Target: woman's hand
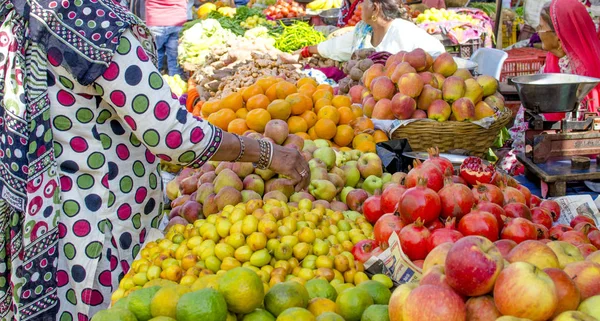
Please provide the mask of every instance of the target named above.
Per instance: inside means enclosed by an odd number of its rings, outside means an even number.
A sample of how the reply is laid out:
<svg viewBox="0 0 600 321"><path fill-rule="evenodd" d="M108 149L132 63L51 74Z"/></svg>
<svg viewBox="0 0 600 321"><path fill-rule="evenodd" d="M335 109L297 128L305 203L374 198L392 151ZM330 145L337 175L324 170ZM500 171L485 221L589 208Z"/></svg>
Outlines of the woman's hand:
<svg viewBox="0 0 600 321"><path fill-rule="evenodd" d="M297 52L291 53L293 54L285 53L278 54L278 58L284 63L289 64L297 64L300 60L301 56L300 55L300 51L295 51Z"/></svg>
<svg viewBox="0 0 600 321"><path fill-rule="evenodd" d="M273 157L270 169L275 172L289 178L291 184L295 186L295 191L298 192L306 188L310 181L310 169L307 162L300 152L294 148L290 148L277 145L273 145L274 148Z"/></svg>

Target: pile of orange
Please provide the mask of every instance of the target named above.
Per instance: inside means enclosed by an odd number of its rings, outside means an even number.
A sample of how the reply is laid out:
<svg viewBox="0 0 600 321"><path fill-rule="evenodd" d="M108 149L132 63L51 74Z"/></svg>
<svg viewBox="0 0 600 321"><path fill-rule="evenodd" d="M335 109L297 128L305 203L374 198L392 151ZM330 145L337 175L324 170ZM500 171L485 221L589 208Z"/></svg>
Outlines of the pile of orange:
<svg viewBox="0 0 600 321"><path fill-rule="evenodd" d="M332 87L324 84L318 85L313 78L301 78L295 85L280 78L270 77L257 80L255 84L241 89L239 92L233 93L220 100L207 101L202 105L201 112L202 117L211 123L229 132L243 135L249 131L263 133L266 125L271 119L278 119L286 121L290 132L308 140L325 139L332 142L332 146L343 147L349 147L363 151L375 151L375 143L388 140L387 135L382 131L374 129L373 122L368 118L364 116L361 107L353 104L348 96L335 95Z"/></svg>

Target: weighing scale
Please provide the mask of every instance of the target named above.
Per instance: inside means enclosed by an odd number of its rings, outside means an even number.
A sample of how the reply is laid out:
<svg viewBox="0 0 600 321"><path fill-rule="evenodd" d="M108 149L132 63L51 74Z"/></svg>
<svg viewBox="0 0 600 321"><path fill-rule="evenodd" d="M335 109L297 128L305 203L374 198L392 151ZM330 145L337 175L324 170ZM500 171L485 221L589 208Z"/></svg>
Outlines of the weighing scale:
<svg viewBox="0 0 600 321"><path fill-rule="evenodd" d="M535 177L548 185L548 194L553 197L566 195L566 182L573 181L580 181L600 179L600 168L596 160L589 158L600 154L600 116L596 113L590 113L577 111L580 103L591 90L599 83L600 79L566 74L540 74L536 75L519 76L510 79L509 83L515 85L522 104L526 111L525 119L529 124L529 128L526 133L526 152L517 155L517 159L525 166L526 175ZM566 113L564 119L557 122L547 121L540 115L546 113Z"/></svg>

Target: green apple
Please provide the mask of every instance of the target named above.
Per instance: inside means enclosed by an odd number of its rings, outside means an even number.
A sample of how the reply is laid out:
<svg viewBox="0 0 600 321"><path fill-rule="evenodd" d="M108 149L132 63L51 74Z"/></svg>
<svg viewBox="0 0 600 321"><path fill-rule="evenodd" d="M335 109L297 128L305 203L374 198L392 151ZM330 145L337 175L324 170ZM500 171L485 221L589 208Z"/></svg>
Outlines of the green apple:
<svg viewBox="0 0 600 321"><path fill-rule="evenodd" d="M355 187L361 178L361 175L356 164L352 164L349 162L344 165L340 168L344 171L346 182L346 186Z"/></svg>
<svg viewBox="0 0 600 321"><path fill-rule="evenodd" d="M359 150L353 150L349 152L350 156L350 160L351 159L355 161L359 161L358 160L362 154L363 153Z"/></svg>
<svg viewBox="0 0 600 321"><path fill-rule="evenodd" d="M343 213L344 217L352 221L354 221L358 218L363 216L362 214L356 211L344 211Z"/></svg>
<svg viewBox="0 0 600 321"><path fill-rule="evenodd" d="M374 175L369 175L365 180L362 186L364 190L368 192L369 194L374 195L377 193L380 193L383 185L382 179L381 178Z"/></svg>
<svg viewBox="0 0 600 321"><path fill-rule="evenodd" d="M350 186L347 186L343 188L340 194L340 200L345 203L346 203L346 197L350 191L354 190L354 188Z"/></svg>
<svg viewBox="0 0 600 321"><path fill-rule="evenodd" d="M383 173L381 177L382 178L383 184L385 184L389 182L391 182L392 178L392 174L388 173Z"/></svg>
<svg viewBox="0 0 600 321"><path fill-rule="evenodd" d="M333 200L337 193L335 185L331 182L327 180L312 180L309 189L309 193L319 200L324 200L330 202Z"/></svg>
<svg viewBox="0 0 600 321"><path fill-rule="evenodd" d="M336 154L334 150L330 147L321 147L314 151L313 156L314 158L319 159L324 162L327 168L327 170L330 170L336 163Z"/></svg>
<svg viewBox="0 0 600 321"><path fill-rule="evenodd" d="M600 320L600 295L596 295L586 299L582 302L580 304L578 308L578 311L582 312L599 320Z"/></svg>
<svg viewBox="0 0 600 321"><path fill-rule="evenodd" d="M377 154L373 153L365 153L359 158L358 163L358 168L360 172L362 177L366 179L368 177L372 175L379 177L381 177L383 173L382 162L380 158Z"/></svg>
<svg viewBox="0 0 600 321"><path fill-rule="evenodd" d="M303 151L307 151L311 153L315 151L317 148L316 144L311 140L305 140L304 142Z"/></svg>
<svg viewBox="0 0 600 321"><path fill-rule="evenodd" d="M321 159L317 158L314 158L307 162L311 171L316 168L321 168L326 169L326 165Z"/></svg>
<svg viewBox="0 0 600 321"><path fill-rule="evenodd" d="M318 147L316 148L326 147L330 147L330 145L329 141L322 139L318 139L314 140L314 144Z"/></svg>

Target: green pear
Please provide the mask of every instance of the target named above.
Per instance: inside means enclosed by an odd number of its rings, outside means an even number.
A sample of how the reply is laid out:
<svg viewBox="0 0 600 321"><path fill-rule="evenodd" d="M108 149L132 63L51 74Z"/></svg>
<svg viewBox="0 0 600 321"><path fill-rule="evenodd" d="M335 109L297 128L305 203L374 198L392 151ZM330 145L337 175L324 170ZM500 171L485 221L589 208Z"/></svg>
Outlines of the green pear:
<svg viewBox="0 0 600 321"><path fill-rule="evenodd" d="M305 151L314 152L317 148L316 144L311 140L305 140L304 143L303 149L301 150Z"/></svg>
<svg viewBox="0 0 600 321"><path fill-rule="evenodd" d="M320 147L313 153L313 157L317 159L319 159L324 162L327 168L327 170L329 170L335 166L336 162L336 154L334 150L330 147Z"/></svg>
<svg viewBox="0 0 600 321"><path fill-rule="evenodd" d="M330 145L329 141L322 139L316 139L318 140L314 140L314 144L318 147L316 148L326 147L330 147Z"/></svg>
<svg viewBox="0 0 600 321"><path fill-rule="evenodd" d="M316 199L320 200L324 200L330 202L335 198L336 194L336 189L335 185L331 182L327 180L312 180L309 187L309 191Z"/></svg>
<svg viewBox="0 0 600 321"><path fill-rule="evenodd" d="M217 176L213 182L215 191L217 194L225 187L229 186L239 191L243 190L243 184L238 175L234 173L231 169L223 169Z"/></svg>
<svg viewBox="0 0 600 321"><path fill-rule="evenodd" d="M382 179L383 184L385 184L389 182L391 182L392 178L392 174L388 173L383 173L381 177Z"/></svg>
<svg viewBox="0 0 600 321"><path fill-rule="evenodd" d="M344 171L346 182L345 186L356 187L358 183L361 178L361 175L356 164L349 162L344 165L340 168Z"/></svg>
<svg viewBox="0 0 600 321"><path fill-rule="evenodd" d="M252 190L243 190L241 193L243 203L247 203L249 200L258 199L256 200L260 200L263 198L258 193Z"/></svg>

